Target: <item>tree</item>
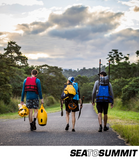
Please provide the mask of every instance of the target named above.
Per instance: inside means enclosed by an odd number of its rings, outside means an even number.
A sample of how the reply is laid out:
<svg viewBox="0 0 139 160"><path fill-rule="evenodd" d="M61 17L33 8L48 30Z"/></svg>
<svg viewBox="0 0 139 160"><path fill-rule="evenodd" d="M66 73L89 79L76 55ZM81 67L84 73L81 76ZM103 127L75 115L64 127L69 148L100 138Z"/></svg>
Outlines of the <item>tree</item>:
<svg viewBox="0 0 139 160"><path fill-rule="evenodd" d="M94 76L89 77L89 82L94 82L99 79L99 76L98 75L94 75Z"/></svg>
<svg viewBox="0 0 139 160"><path fill-rule="evenodd" d="M117 51L119 50L113 49L111 53L110 51L107 58L109 62L110 60L111 65L110 63L110 77L113 81L113 79L118 79L122 77L125 78L130 78L132 75L131 71L132 67L130 64L129 60L128 62L129 58L129 54L126 56L125 56L120 52ZM107 74L109 69L109 68L107 65L106 70Z"/></svg>
<svg viewBox="0 0 139 160"><path fill-rule="evenodd" d="M110 51L107 58L105 58L109 60L107 61L109 61L113 64L116 64L114 63L119 64L117 63L121 62L121 60L123 60L128 61L129 59L129 54L126 55L128 56L125 56L121 53L123 52L118 52L118 49L112 49L111 53Z"/></svg>
<svg viewBox="0 0 139 160"><path fill-rule="evenodd" d="M5 58L6 57L2 54L0 54L0 100L3 100L7 105L10 101L10 98L12 94L12 87L9 83L10 78L9 74L10 76L10 72L9 59Z"/></svg>
<svg viewBox="0 0 139 160"><path fill-rule="evenodd" d="M139 50L138 50L135 52L137 57L139 56Z"/></svg>
<svg viewBox="0 0 139 160"><path fill-rule="evenodd" d="M11 41L9 42L8 43L7 48L4 48L5 52L4 54L6 57L7 58L11 60L11 64L17 67L17 66L20 67L26 66L28 65L27 60L28 62L28 58L22 55L22 53L20 51L21 47L20 46L15 43L17 42Z"/></svg>
<svg viewBox="0 0 139 160"><path fill-rule="evenodd" d="M135 78L133 78L132 81L129 82L128 85L124 86L122 89L122 98L121 96L122 100L122 101L124 104L130 100L130 98L135 97L139 92L139 84L138 86L139 82L139 77Z"/></svg>
<svg viewBox="0 0 139 160"><path fill-rule="evenodd" d="M64 83L66 83L66 79L63 75L62 72L62 68L60 68L56 66L51 66L44 64L46 65L38 66L36 68L39 72L39 73L37 77L41 80L42 89L43 93L47 95L51 95L57 99L60 99L60 97L64 87Z"/></svg>
<svg viewBox="0 0 139 160"><path fill-rule="evenodd" d="M85 96L85 101L91 101L92 99L92 92L94 84L95 83L84 83L80 89L81 98L83 96Z"/></svg>
<svg viewBox="0 0 139 160"><path fill-rule="evenodd" d="M21 47L16 44L16 42L11 41L9 42L8 43L7 48L4 48L5 52L2 54L0 54L0 69L1 67L0 74L0 99L1 99L6 103L8 104L10 101L10 97L12 96L12 92L14 96L18 96L21 95L22 85L22 83L25 77L23 68L28 65L27 60L28 60L27 57L23 56L21 52L20 51Z"/></svg>
<svg viewBox="0 0 139 160"><path fill-rule="evenodd" d="M127 79L123 78L119 78L121 79L115 79L111 82L113 89L115 99L117 97L119 97L119 99L122 95L122 88L124 88L124 86L128 85L131 80L132 82L132 78Z"/></svg>
<svg viewBox="0 0 139 160"><path fill-rule="evenodd" d="M76 81L79 85L79 87L83 87L81 86L85 83L88 83L89 81L88 77L84 76L82 76L78 75L75 79L75 83Z"/></svg>
<svg viewBox="0 0 139 160"><path fill-rule="evenodd" d="M15 67L13 68L14 74L14 76L12 77L10 77L10 82L9 80L11 87L12 85L12 95L17 97L21 96L21 95L23 84L24 79L28 76L25 74L25 72L23 68L19 68Z"/></svg>

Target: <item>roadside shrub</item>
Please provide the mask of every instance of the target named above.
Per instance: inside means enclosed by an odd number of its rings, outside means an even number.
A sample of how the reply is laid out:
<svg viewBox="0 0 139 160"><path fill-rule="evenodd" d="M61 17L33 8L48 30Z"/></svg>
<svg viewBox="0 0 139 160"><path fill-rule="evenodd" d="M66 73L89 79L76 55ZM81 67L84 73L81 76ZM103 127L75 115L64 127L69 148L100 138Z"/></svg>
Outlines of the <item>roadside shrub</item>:
<svg viewBox="0 0 139 160"><path fill-rule="evenodd" d="M137 94L137 95L129 100L128 103L124 104L124 108L125 108L131 111L139 112L139 94Z"/></svg>
<svg viewBox="0 0 139 160"><path fill-rule="evenodd" d="M18 104L20 103L20 99L18 98L11 98L10 102L11 103L7 104L2 100L0 100L0 114L9 113L10 112L14 112L18 111Z"/></svg>
<svg viewBox="0 0 139 160"><path fill-rule="evenodd" d="M14 112L18 111L18 104L20 103L20 99L18 98L11 98L11 100L9 104L8 103L9 112Z"/></svg>
<svg viewBox="0 0 139 160"><path fill-rule="evenodd" d="M131 77L130 79L120 78L121 79L116 79L111 82L113 89L115 99L117 97L121 97L122 93L122 88L127 85L129 85L127 84L131 81Z"/></svg>
<svg viewBox="0 0 139 160"><path fill-rule="evenodd" d="M122 102L125 103L131 99L133 97L139 93L139 77L135 78L134 77L130 83L129 81L129 84L122 88L122 96L121 99L122 97Z"/></svg>
<svg viewBox="0 0 139 160"><path fill-rule="evenodd" d="M56 103L56 99L52 96L48 96L45 101L46 102L44 102L46 106L48 106L52 105Z"/></svg>
<svg viewBox="0 0 139 160"><path fill-rule="evenodd" d="M0 100L0 114L7 113L8 111L8 107L7 109L6 105L3 100Z"/></svg>

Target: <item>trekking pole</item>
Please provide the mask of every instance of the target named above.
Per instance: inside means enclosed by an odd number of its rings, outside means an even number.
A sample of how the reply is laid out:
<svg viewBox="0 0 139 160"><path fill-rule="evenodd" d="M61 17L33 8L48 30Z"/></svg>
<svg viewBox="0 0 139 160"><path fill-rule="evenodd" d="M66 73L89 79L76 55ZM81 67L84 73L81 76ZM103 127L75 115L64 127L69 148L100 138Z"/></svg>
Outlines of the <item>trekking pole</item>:
<svg viewBox="0 0 139 160"><path fill-rule="evenodd" d="M99 59L99 74L101 71L101 59Z"/></svg>
<svg viewBox="0 0 139 160"><path fill-rule="evenodd" d="M82 108L80 108L79 112L78 119L80 118ZM81 106L83 105L84 95L82 98Z"/></svg>
<svg viewBox="0 0 139 160"><path fill-rule="evenodd" d="M100 82L100 78L101 66L101 59L99 59L99 84Z"/></svg>
<svg viewBox="0 0 139 160"><path fill-rule="evenodd" d="M109 62L109 71L108 76L110 82L110 60Z"/></svg>
<svg viewBox="0 0 139 160"><path fill-rule="evenodd" d="M62 99L60 99L61 105L61 116L63 116L63 106Z"/></svg>

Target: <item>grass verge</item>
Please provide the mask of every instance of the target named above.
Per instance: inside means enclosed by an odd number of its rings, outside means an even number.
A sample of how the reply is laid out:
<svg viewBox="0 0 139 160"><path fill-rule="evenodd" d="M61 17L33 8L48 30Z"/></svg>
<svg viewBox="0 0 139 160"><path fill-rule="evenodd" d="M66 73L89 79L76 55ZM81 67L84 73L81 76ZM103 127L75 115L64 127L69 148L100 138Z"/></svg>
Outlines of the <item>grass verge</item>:
<svg viewBox="0 0 139 160"><path fill-rule="evenodd" d="M129 111L123 110L121 104L121 100L116 98L114 108L111 109L109 106L108 115L108 122L113 130L115 130L121 137L125 139L125 142L129 144L129 145L138 146L139 146L139 112ZM94 108L97 114L97 110L95 106Z"/></svg>
<svg viewBox="0 0 139 160"><path fill-rule="evenodd" d="M21 118L18 114L18 112L13 112L15 113L10 113L0 114L0 119L16 119ZM60 103L56 103L52 105L46 107L44 106L46 110L47 113L57 112L61 110L60 105Z"/></svg>

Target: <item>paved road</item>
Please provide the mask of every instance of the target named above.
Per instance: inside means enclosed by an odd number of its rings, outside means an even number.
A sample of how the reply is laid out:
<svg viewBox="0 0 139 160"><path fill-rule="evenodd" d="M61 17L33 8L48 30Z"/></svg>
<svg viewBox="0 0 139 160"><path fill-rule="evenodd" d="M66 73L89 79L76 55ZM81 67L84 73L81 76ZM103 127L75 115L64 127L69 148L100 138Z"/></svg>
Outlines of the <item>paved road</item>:
<svg viewBox="0 0 139 160"><path fill-rule="evenodd" d="M27 117L25 123L22 119L10 120L0 120L0 145L3 146L5 145L10 146L14 145L15 146L35 145L36 146L59 146L63 145L68 146L80 146L78 145L87 146L102 146L106 145L111 146L121 146L125 145L125 142L117 137L117 134L110 129L109 131L100 133L98 131L98 121L97 116L91 104L84 104L82 111L82 113L80 119L76 121L76 132L71 132L72 126L70 117L70 126L69 131L65 131L66 122L65 117L65 111L63 117L60 116L60 112L53 113L49 113L48 116L48 122L46 126L39 126L37 123L37 130L32 132L29 129L29 123ZM78 117L78 113L77 112L76 117Z"/></svg>

